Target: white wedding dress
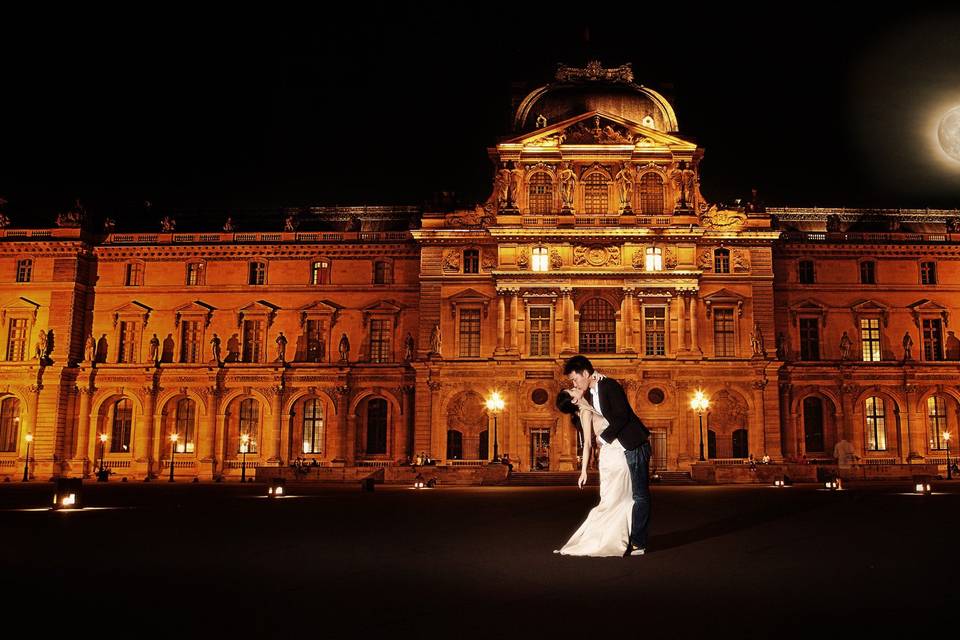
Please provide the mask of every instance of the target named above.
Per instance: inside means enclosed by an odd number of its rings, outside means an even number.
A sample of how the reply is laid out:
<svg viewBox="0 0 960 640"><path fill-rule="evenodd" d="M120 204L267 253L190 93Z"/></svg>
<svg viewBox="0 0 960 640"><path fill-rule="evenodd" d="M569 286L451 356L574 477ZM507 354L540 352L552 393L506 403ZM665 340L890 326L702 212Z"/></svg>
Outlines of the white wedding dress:
<svg viewBox="0 0 960 640"><path fill-rule="evenodd" d="M628 544L632 519L632 484L623 446L616 440L610 445L597 438L599 449L598 464L600 483L600 503L589 512L586 519L565 545L556 552L563 555L586 556L622 556ZM597 415L593 421L594 433L598 434L606 428L607 422Z"/></svg>

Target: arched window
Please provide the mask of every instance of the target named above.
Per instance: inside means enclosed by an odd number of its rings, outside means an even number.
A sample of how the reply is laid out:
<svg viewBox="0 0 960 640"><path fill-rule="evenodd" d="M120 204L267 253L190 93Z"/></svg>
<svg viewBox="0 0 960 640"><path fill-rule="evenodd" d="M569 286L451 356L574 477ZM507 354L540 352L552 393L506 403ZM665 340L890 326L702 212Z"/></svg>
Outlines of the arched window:
<svg viewBox="0 0 960 640"><path fill-rule="evenodd" d="M6 397L0 404L0 452L15 452L19 434L20 408L20 404L18 399L13 397Z"/></svg>
<svg viewBox="0 0 960 640"><path fill-rule="evenodd" d="M737 458L747 458L749 454L748 449L748 433L746 429L738 429L732 432L732 457Z"/></svg>
<svg viewBox="0 0 960 640"><path fill-rule="evenodd" d="M553 208L553 187L551 179L549 175L542 170L532 175L528 182L528 193L529 213L535 215L542 215L551 213Z"/></svg>
<svg viewBox="0 0 960 640"><path fill-rule="evenodd" d="M811 452L824 452L823 415L823 403L821 398L815 397L809 397L804 399L803 404L803 414L805 441L805 450Z"/></svg>
<svg viewBox="0 0 960 640"><path fill-rule="evenodd" d="M114 403L112 410L112 417L110 445L110 453L129 453L132 427L132 404L129 399L123 398Z"/></svg>
<svg viewBox="0 0 960 640"><path fill-rule="evenodd" d="M640 181L640 196L641 212L646 215L663 215L665 212L664 200L665 202L663 180L660 175L654 172L648 172L641 176Z"/></svg>
<svg viewBox="0 0 960 640"><path fill-rule="evenodd" d="M928 422L930 434L930 448L937 450L946 448L943 436L947 429L947 420L945 403L943 398L935 396L931 396L927 399L928 417Z"/></svg>
<svg viewBox="0 0 960 640"><path fill-rule="evenodd" d="M179 436L176 446L177 453L194 453L195 449L195 443L196 407L194 401L188 398L184 398L178 401L176 408L175 426L177 435Z"/></svg>
<svg viewBox="0 0 960 640"><path fill-rule="evenodd" d="M714 251L714 269L715 273L730 273L730 250L721 248Z"/></svg>
<svg viewBox="0 0 960 640"><path fill-rule="evenodd" d="M886 450L885 429L885 404L883 399L878 397L870 397L865 400L866 438L867 450L876 451Z"/></svg>
<svg viewBox="0 0 960 640"><path fill-rule="evenodd" d="M367 407L367 442L366 453L369 455L384 454L387 452L387 403L385 399L381 398L374 398L369 401Z"/></svg>
<svg viewBox="0 0 960 640"><path fill-rule="evenodd" d="M257 441L259 421L259 404L255 398L246 398L240 402L240 413L238 429L238 453L243 453L243 436L247 434L248 438L246 453L257 453Z"/></svg>
<svg viewBox="0 0 960 640"><path fill-rule="evenodd" d="M613 307L603 299L594 298L587 301L580 310L580 351L584 353L611 353L616 351L616 337L615 314Z"/></svg>
<svg viewBox="0 0 960 640"><path fill-rule="evenodd" d="M462 459L463 454L462 447L462 432L455 430L448 430L447 435L447 446L446 459Z"/></svg>
<svg viewBox="0 0 960 640"><path fill-rule="evenodd" d="M663 270L663 264L662 249L658 247L647 247L645 251L645 271L659 271Z"/></svg>
<svg viewBox="0 0 960 640"><path fill-rule="evenodd" d="M583 181L584 205L584 214L602 215L608 213L609 209L609 197L608 180L600 173L596 172L586 177Z"/></svg>
<svg viewBox="0 0 960 640"><path fill-rule="evenodd" d="M303 411L302 432L303 436L302 452L309 454L321 454L323 443L323 430L324 426L323 422L322 407L318 398L313 398L305 401L303 405Z"/></svg>

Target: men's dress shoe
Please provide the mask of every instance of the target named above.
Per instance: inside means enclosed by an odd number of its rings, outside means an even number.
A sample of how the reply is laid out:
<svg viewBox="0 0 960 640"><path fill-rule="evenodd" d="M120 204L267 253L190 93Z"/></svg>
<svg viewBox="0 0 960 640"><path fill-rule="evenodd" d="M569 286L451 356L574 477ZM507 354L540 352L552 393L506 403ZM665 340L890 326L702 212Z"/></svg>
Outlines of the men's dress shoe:
<svg viewBox="0 0 960 640"><path fill-rule="evenodd" d="M636 547L628 544L628 545L622 557L640 556L645 554L645 548Z"/></svg>

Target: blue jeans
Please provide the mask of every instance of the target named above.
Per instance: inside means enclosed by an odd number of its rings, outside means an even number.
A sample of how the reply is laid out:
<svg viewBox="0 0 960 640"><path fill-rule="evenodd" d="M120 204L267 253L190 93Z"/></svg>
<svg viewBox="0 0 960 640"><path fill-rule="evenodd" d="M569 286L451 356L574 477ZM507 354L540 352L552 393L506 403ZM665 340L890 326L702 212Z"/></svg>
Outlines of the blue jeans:
<svg viewBox="0 0 960 640"><path fill-rule="evenodd" d="M624 451L631 476L633 497L632 522L630 538L630 543L634 546L645 549L647 545L647 532L650 514L649 469L649 464L651 453L651 447L649 441L636 449Z"/></svg>

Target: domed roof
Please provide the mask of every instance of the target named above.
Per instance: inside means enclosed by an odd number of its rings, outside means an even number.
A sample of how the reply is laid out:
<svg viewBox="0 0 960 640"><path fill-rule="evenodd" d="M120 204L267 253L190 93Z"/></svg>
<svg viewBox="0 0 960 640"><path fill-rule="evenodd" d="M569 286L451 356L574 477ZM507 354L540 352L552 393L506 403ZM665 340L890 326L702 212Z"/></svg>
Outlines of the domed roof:
<svg viewBox="0 0 960 640"><path fill-rule="evenodd" d="M604 69L599 62L591 62L583 69L558 65L555 82L538 88L527 95L518 108L514 118L514 127L517 132L526 132L544 125L542 118L549 124L591 111L602 111L662 132L677 132L678 127L674 110L664 97L655 91L634 83L631 64L612 69Z"/></svg>

